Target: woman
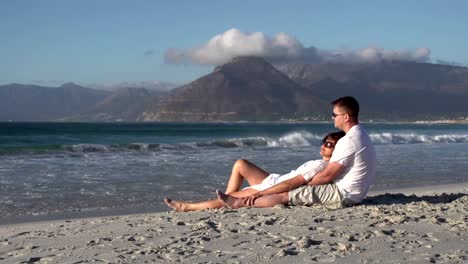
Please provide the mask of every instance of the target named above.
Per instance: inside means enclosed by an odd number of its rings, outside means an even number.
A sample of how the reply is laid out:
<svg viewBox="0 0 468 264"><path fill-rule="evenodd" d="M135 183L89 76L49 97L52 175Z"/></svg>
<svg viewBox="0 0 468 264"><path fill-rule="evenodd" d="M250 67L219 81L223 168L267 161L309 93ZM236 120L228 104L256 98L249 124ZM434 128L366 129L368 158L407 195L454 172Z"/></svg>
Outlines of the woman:
<svg viewBox="0 0 468 264"><path fill-rule="evenodd" d="M267 189L279 183L302 174L307 183L317 173L325 167L331 157L335 145L339 139L346 134L343 132L334 132L326 135L323 139L323 143L320 149L321 160L312 160L305 163L296 169L287 174L282 175L276 174L269 174L249 161L242 159L236 161L232 169L232 171L225 193L233 197L240 198L248 196L260 191ZM170 208L181 212L220 208L224 206L223 201L216 199L194 203L172 200L165 196L164 201ZM245 179L251 187L240 190Z"/></svg>

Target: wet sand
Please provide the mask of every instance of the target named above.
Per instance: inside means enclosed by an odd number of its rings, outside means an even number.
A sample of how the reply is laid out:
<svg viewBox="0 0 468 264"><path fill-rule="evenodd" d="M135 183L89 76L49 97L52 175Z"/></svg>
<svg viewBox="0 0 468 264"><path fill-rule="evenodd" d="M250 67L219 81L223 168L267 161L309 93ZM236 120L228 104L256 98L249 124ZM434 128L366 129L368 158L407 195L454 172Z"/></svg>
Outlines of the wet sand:
<svg viewBox="0 0 468 264"><path fill-rule="evenodd" d="M363 204L345 209L329 210L321 206L307 207L278 206L273 208L232 210L228 209L208 210L200 212L180 213L171 211L160 213L112 216L0 225L0 263L80 263L84 262L105 263L164 263L175 262L198 263L279 263L318 262L354 263L466 263L468 259L468 188L465 184L428 188L393 190L389 193L381 192L370 193Z"/></svg>

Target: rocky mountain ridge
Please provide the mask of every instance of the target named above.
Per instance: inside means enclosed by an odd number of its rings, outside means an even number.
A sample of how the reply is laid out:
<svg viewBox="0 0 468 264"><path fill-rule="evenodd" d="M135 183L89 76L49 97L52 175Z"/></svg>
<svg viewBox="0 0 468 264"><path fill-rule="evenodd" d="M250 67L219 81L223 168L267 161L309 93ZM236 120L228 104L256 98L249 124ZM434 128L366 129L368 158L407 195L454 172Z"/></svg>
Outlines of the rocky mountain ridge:
<svg viewBox="0 0 468 264"><path fill-rule="evenodd" d="M300 117L305 115L312 116L318 119L325 116L324 112L326 108L327 102L315 96L311 92L290 79L263 59L255 57L239 57L226 64L215 68L213 72L198 79L191 83L175 89L167 96L159 98L143 115L143 120L148 121L215 121L219 120L232 121L244 120L249 121L259 121L278 120L283 118Z"/></svg>
<svg viewBox="0 0 468 264"><path fill-rule="evenodd" d="M55 88L20 84L0 85L0 121L123 121L130 122L147 121L185 121L189 122L230 121L329 120L330 101L338 97L349 95L355 96L361 102L362 116L364 120L386 121L404 121L468 118L468 68L424 63L402 62L391 62L372 64L286 64L273 66L262 58L254 57L239 57L226 64L215 68L212 72L190 83L168 91L160 92L143 88L126 87L112 92L86 88L70 83Z"/></svg>

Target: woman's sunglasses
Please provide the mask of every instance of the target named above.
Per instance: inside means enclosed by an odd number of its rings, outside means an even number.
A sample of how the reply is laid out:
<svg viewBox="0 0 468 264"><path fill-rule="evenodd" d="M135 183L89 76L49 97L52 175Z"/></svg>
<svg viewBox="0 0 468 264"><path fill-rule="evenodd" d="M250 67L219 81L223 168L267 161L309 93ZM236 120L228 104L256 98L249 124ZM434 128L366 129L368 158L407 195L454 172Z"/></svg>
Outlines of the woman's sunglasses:
<svg viewBox="0 0 468 264"><path fill-rule="evenodd" d="M328 141L324 141L323 144L324 147L328 148L332 148L336 145L332 142Z"/></svg>

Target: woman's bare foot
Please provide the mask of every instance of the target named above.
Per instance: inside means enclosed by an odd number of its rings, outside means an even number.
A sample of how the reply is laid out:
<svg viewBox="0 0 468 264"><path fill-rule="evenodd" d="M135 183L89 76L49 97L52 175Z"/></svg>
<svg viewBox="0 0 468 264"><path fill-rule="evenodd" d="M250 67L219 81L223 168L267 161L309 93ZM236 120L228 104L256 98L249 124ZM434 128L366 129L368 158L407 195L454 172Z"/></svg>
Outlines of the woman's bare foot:
<svg viewBox="0 0 468 264"><path fill-rule="evenodd" d="M241 198L237 198L233 196L226 194L219 190L216 190L216 192L218 199L219 200L227 207L231 209L237 209L243 207L244 207L244 205Z"/></svg>
<svg viewBox="0 0 468 264"><path fill-rule="evenodd" d="M185 212L189 211L185 202L177 201L169 199L171 198L165 197L164 200L165 204L169 207L176 211L181 212Z"/></svg>

